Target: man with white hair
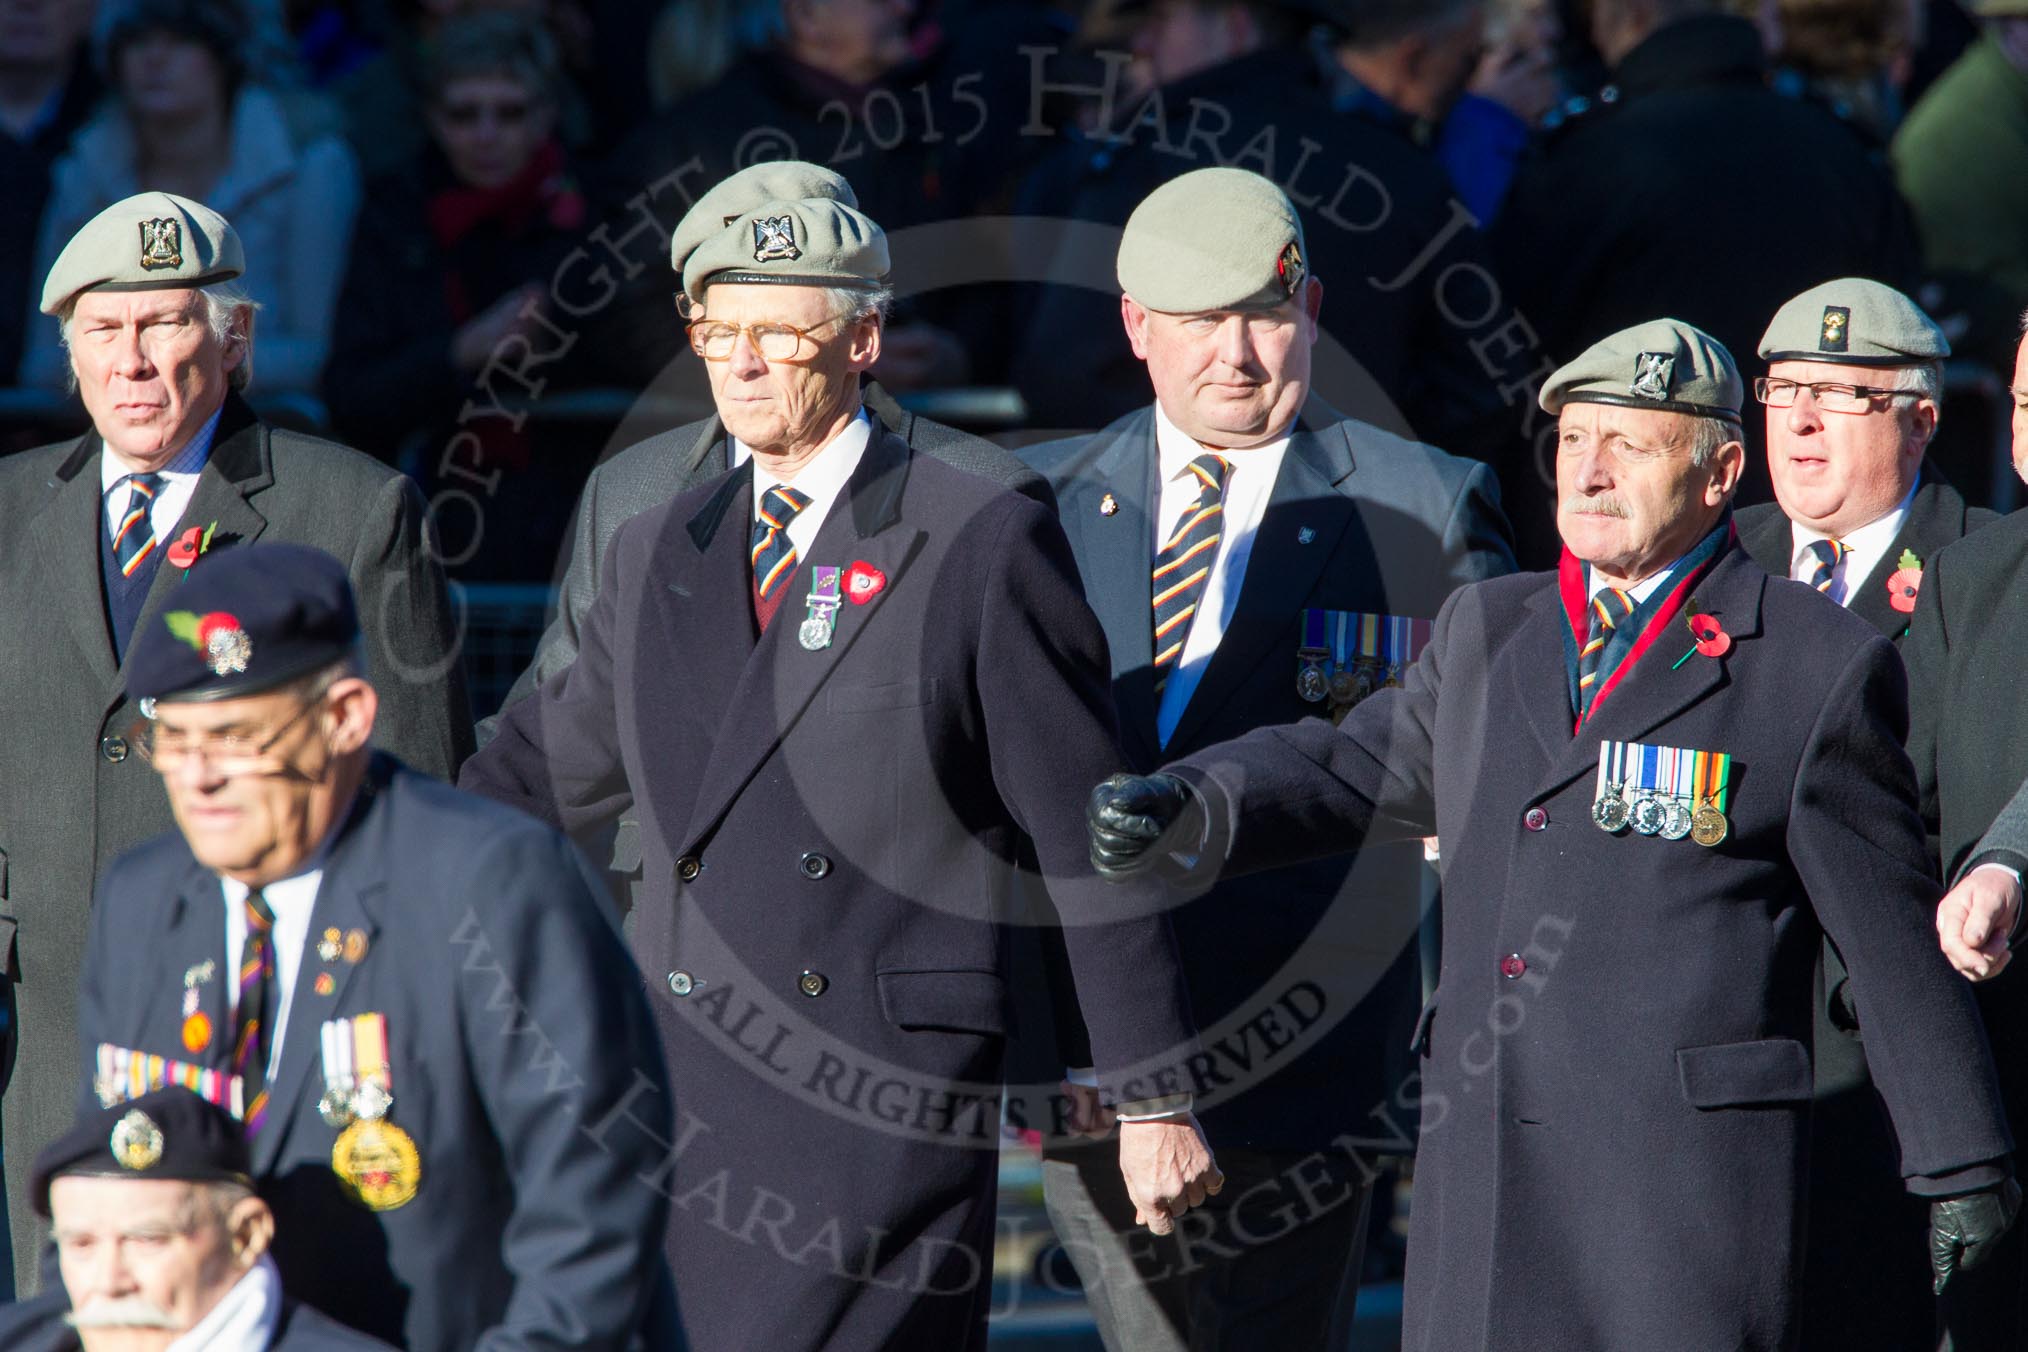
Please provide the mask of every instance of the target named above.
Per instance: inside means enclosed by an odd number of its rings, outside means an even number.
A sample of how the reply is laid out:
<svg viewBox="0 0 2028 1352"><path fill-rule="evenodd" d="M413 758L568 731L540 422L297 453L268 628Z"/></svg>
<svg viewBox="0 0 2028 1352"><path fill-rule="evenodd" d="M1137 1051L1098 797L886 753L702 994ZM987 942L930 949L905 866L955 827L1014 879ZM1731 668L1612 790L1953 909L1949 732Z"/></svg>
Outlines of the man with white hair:
<svg viewBox="0 0 2028 1352"><path fill-rule="evenodd" d="M201 203L155 191L119 201L81 228L58 257L44 285L40 309L61 324L73 374L93 428L80 438L9 457L0 472L0 721L9 731L0 748L0 999L10 1024L0 1063L8 1192L18 1200L34 1152L67 1128L75 1101L77 976L95 878L111 857L172 825L164 792L123 736L140 715L124 676L129 636L167 607L180 578L200 554L260 540L312 544L345 560L362 609L368 667L383 695L380 746L421 770L445 778L471 748L471 734L445 584L426 537L423 500L410 481L355 450L265 426L238 395L255 369L255 309L238 282L247 262L233 226ZM12 1226L16 1275L24 1293L34 1287L38 1228L18 1204Z"/></svg>
<svg viewBox="0 0 2028 1352"><path fill-rule="evenodd" d="M34 1164L34 1201L38 1214L52 1221L67 1304L55 1294L9 1309L0 1319L0 1345L31 1352L387 1352L388 1346L287 1297L272 1256L275 1215L252 1188L247 1144L240 1125L228 1112L182 1087L166 1087L120 1105L84 1113L72 1131L44 1151Z"/></svg>

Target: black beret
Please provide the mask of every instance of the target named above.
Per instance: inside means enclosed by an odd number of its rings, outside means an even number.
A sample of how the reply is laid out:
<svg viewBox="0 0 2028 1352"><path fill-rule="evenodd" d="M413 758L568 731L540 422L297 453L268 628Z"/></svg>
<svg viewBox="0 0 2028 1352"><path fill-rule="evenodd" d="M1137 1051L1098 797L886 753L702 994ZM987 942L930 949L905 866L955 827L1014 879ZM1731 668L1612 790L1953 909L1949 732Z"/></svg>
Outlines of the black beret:
<svg viewBox="0 0 2028 1352"><path fill-rule="evenodd" d="M31 1173L31 1197L37 1214L50 1217L50 1186L55 1177L77 1175L201 1182L249 1182L250 1170L248 1151L240 1123L224 1110L187 1089L173 1085L108 1108L92 1108L81 1115L71 1130L37 1155Z"/></svg>
<svg viewBox="0 0 2028 1352"><path fill-rule="evenodd" d="M352 590L344 566L330 554L305 546L275 543L224 548L200 556L184 580L170 590L167 608L138 633L128 659L127 692L136 700L208 700L257 694L345 658L358 643L359 627Z"/></svg>

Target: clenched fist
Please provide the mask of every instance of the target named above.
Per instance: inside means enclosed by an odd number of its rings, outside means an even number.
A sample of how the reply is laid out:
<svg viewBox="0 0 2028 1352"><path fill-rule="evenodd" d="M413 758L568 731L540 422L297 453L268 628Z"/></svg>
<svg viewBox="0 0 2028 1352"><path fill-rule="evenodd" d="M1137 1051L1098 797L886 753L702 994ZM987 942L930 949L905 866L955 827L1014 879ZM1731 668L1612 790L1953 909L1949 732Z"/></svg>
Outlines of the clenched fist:
<svg viewBox="0 0 2028 1352"><path fill-rule="evenodd" d="M1109 879L1122 879L1147 870L1167 849L1193 849L1202 836L1203 808L1196 794L1176 776L1160 773L1150 776L1115 775L1096 787L1089 797L1087 811L1091 859L1095 869Z"/></svg>

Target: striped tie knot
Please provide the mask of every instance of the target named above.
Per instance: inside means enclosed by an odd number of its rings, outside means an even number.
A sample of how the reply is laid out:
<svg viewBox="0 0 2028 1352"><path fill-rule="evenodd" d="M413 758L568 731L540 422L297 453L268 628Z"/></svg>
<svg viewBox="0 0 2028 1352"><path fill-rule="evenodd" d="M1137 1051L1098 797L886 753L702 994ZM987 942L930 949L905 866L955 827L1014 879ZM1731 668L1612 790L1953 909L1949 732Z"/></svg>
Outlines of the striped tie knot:
<svg viewBox="0 0 2028 1352"><path fill-rule="evenodd" d="M750 553L756 592L760 599L765 600L794 573L798 561L797 554L788 534L788 526L812 501L808 495L791 487L776 485L763 494L755 522Z"/></svg>
<svg viewBox="0 0 2028 1352"><path fill-rule="evenodd" d="M1828 537L1810 542L1805 551L1809 558L1804 582L1820 592L1828 594L1833 583L1837 566L1850 551L1850 547L1840 540Z"/></svg>
<svg viewBox="0 0 2028 1352"><path fill-rule="evenodd" d="M1199 492L1156 557L1152 578L1156 688L1158 695L1180 655L1207 582L1223 530L1223 491L1231 466L1224 457L1208 453L1194 458L1186 468L1199 484Z"/></svg>
<svg viewBox="0 0 2028 1352"><path fill-rule="evenodd" d="M1589 606L1589 620L1587 637L1579 655L1580 712L1587 708L1598 681L1606 648L1619 624L1631 615L1636 607L1629 593L1621 589L1608 587L1594 595Z"/></svg>
<svg viewBox="0 0 2028 1352"><path fill-rule="evenodd" d="M131 576L153 551L156 542L150 522L152 504L164 480L160 473L129 474L116 482L111 492L116 494L124 484L129 490L119 521L113 528L112 543L115 559L123 576Z"/></svg>

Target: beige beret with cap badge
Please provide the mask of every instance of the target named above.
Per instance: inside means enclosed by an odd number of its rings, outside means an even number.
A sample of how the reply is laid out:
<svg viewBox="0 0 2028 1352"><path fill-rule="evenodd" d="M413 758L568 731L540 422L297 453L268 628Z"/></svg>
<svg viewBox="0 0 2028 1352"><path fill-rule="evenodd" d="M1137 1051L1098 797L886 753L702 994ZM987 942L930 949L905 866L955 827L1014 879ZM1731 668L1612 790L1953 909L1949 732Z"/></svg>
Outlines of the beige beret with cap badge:
<svg viewBox="0 0 2028 1352"><path fill-rule="evenodd" d="M791 160L760 162L725 178L698 198L677 225L671 237L671 266L680 277L690 255L698 246L735 222L740 216L775 201L830 199L856 210L859 201L847 180L836 172L808 162Z"/></svg>
<svg viewBox="0 0 2028 1352"><path fill-rule="evenodd" d="M1723 345L1703 331L1676 319L1659 319L1633 326L1604 338L1548 377L1537 400L1544 411L1557 415L1567 403L1600 403L1740 421L1744 389L1735 362Z"/></svg>
<svg viewBox="0 0 2028 1352"><path fill-rule="evenodd" d="M858 210L833 198L771 201L743 213L692 250L682 269L683 289L692 302L703 303L705 288L713 282L762 283L870 287L880 285L890 270L888 241L882 228Z"/></svg>
<svg viewBox="0 0 2028 1352"><path fill-rule="evenodd" d="M1308 274L1302 225L1291 202L1281 189L1261 175L1235 168L1215 167L1188 172L1156 188L1135 209L1124 226L1117 258L1117 279L1125 294L1149 310L1181 314L1272 308L1294 297Z"/></svg>
<svg viewBox="0 0 2028 1352"><path fill-rule="evenodd" d="M1758 355L1769 362L1799 360L1849 365L1886 367L1922 365L1950 356L1951 347L1941 328L1907 295L1882 283L1864 278L1842 278L1815 286L1788 301L1778 310L1760 342Z"/></svg>
<svg viewBox="0 0 2028 1352"><path fill-rule="evenodd" d="M83 291L98 289L129 290L195 288L239 277L246 267L238 234L223 216L194 200L155 190L131 196L106 208L80 228L60 252L46 279L40 298L40 312L57 316Z"/></svg>

